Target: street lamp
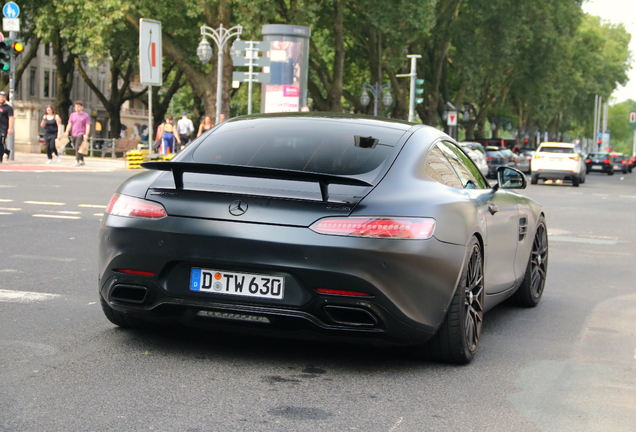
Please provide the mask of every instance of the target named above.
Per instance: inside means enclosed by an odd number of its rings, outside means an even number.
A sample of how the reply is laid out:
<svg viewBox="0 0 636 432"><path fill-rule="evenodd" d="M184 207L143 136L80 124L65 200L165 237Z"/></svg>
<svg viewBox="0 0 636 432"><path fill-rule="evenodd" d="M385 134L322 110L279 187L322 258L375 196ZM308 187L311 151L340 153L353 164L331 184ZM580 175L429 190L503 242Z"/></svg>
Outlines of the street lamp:
<svg viewBox="0 0 636 432"><path fill-rule="evenodd" d="M365 107L370 103L370 98L366 90L370 91L374 98L374 116L378 116L378 101L381 95L382 97L382 101L385 106L389 106L394 101L391 95L388 91L392 87L389 83L382 85L376 82L373 86L366 83L362 85L364 91L360 99L361 104Z"/></svg>
<svg viewBox="0 0 636 432"><path fill-rule="evenodd" d="M219 125L222 102L222 84L223 62L224 47L229 39L234 36L239 36L242 32L242 26L238 25L226 30L221 23L219 29L213 29L205 25L200 28L203 37L197 49L197 54L199 58L203 63L207 63L212 58L212 49L205 36L211 37L216 44L218 52L217 94L216 109L216 119L215 123Z"/></svg>

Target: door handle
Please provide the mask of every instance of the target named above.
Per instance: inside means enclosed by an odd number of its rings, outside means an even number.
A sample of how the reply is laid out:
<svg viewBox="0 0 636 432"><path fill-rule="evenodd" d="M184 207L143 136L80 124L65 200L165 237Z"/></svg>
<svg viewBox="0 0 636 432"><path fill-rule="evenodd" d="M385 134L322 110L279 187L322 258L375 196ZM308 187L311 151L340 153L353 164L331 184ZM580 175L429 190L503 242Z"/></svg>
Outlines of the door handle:
<svg viewBox="0 0 636 432"><path fill-rule="evenodd" d="M489 203L488 206L488 211L493 215L497 212L499 211L499 207L492 203Z"/></svg>

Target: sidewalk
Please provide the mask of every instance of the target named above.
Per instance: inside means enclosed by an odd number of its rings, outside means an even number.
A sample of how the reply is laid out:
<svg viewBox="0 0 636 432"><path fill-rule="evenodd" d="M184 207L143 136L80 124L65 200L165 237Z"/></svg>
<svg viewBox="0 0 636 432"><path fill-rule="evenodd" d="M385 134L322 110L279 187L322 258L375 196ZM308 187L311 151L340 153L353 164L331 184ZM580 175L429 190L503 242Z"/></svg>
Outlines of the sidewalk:
<svg viewBox="0 0 636 432"><path fill-rule="evenodd" d="M72 168L79 170L85 169L122 170L126 169L126 162L124 158L119 158L115 159L108 157L92 157L84 156L85 165L77 167L73 167L76 161L74 155L62 155L59 163L54 155L51 164L46 164L47 160L46 154L16 152L15 156L15 160L7 160L6 155L0 167L7 166L14 166L18 165L23 166L29 165L44 168L49 167L55 169L54 167L62 167L66 169Z"/></svg>

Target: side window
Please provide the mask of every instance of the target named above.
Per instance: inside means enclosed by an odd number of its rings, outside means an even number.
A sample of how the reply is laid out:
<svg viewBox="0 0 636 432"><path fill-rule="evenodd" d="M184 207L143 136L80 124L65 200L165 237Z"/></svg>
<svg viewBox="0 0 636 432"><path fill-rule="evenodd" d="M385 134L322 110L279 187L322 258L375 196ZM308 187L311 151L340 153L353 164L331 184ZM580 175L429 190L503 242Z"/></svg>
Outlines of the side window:
<svg viewBox="0 0 636 432"><path fill-rule="evenodd" d="M464 188L483 189L488 187L488 185L481 174L478 169L469 157L460 149L454 144L447 142L440 142L439 146L444 154L449 160L459 177Z"/></svg>
<svg viewBox="0 0 636 432"><path fill-rule="evenodd" d="M453 187L461 188L463 187L462 183L447 159L437 145L433 145L426 158L424 168L427 175L440 183Z"/></svg>

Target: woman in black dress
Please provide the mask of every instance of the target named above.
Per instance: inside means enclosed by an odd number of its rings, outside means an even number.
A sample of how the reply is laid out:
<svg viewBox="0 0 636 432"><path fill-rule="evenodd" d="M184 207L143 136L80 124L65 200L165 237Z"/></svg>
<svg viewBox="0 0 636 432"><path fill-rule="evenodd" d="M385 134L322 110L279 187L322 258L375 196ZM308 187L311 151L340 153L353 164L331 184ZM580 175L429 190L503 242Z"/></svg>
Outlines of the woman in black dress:
<svg viewBox="0 0 636 432"><path fill-rule="evenodd" d="M41 126L45 131L44 137L47 155L48 159L46 163L51 164L53 154L57 155L57 162L61 162L61 158L56 147L56 139L62 135L63 130L60 116L55 113L55 109L51 104L45 108L45 114L42 119Z"/></svg>

